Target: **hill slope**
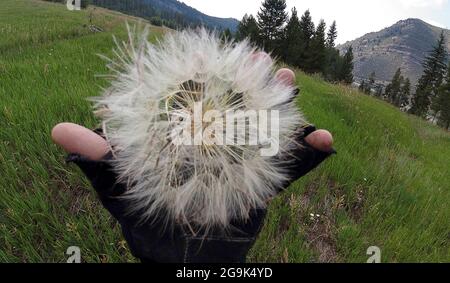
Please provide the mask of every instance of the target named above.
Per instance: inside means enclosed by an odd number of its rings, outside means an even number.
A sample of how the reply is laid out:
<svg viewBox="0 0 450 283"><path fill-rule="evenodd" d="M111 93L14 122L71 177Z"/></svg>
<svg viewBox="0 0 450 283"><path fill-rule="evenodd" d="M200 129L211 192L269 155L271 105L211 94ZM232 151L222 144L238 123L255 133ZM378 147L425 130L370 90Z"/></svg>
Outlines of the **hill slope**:
<svg viewBox="0 0 450 283"><path fill-rule="evenodd" d="M448 239L450 213L448 209L449 193L450 134L412 116L408 116L389 105L345 87L331 85L318 78L307 76L298 72L298 82L302 90L298 104L310 120L334 133L338 154L318 169L292 186L271 205L265 227L248 260L262 262L303 262L320 261L363 262L367 260L366 250L370 245L382 248L382 262L438 262L447 261L450 253ZM114 45L111 34L125 38L123 22L128 17L104 10L95 9L95 24L105 29L103 33L93 33L86 27L89 11L69 12L63 6L32 0L3 0L0 15L1 36L0 41L0 202L0 262L64 262L66 249L71 246L81 247L83 261L92 262L135 261L130 254L116 224L101 207L87 182L76 168L65 164L63 152L52 144L49 136L52 126L61 121L70 121L92 127L96 126L87 97L95 96L107 82L94 75L106 73L105 62L95 54L101 53L109 56ZM153 29L155 37L163 30Z"/></svg>
<svg viewBox="0 0 450 283"><path fill-rule="evenodd" d="M175 0L129 0L125 1L117 0L90 0L95 5L122 12L128 14L138 16L149 19L153 17L157 16L163 19L173 19L177 21L177 23L182 23L185 25L203 25L220 30L229 29L234 32L237 28L239 21L232 18L221 18L209 16L189 6L182 2Z"/></svg>
<svg viewBox="0 0 450 283"><path fill-rule="evenodd" d="M342 52L352 45L354 50L354 76L357 81L368 78L373 71L375 71L377 79L382 82L390 81L398 67L401 67L403 74L410 78L414 86L423 72L422 63L426 55L433 47L438 39L439 35L443 30L446 37L448 50L450 51L450 30L446 30L433 26L418 19L408 19L399 22L378 32L374 32L339 46L338 49Z"/></svg>

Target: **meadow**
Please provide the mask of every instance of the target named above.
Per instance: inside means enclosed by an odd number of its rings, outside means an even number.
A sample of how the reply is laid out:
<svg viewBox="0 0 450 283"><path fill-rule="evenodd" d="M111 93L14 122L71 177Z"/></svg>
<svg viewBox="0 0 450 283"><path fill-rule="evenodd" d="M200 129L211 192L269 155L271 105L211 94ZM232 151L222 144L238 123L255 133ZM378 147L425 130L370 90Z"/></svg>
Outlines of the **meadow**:
<svg viewBox="0 0 450 283"><path fill-rule="evenodd" d="M87 98L98 95L108 82L98 75L107 74L106 62L97 54L111 55L114 44L112 35L122 38L126 35L124 21L135 22L135 18L93 7L83 11L70 12L63 5L31 0L3 0L0 9L0 262L65 262L67 247L80 246L82 259L86 262L136 262L128 250L118 226L99 204L93 191L78 169L64 162L64 152L51 143L50 132L55 124L66 120L93 128L97 123ZM298 105L312 123L333 133L338 153L305 178L298 181L272 203L264 229L248 257L249 262L365 262L369 257L366 252L371 245L381 248L381 262L448 262L450 258L450 194L450 133L405 113L384 102L362 94L350 87L328 84L317 76L310 76L298 71L298 84L301 90ZM152 35L155 39L164 32L163 28L152 27ZM101 33L90 29L91 24L102 29Z"/></svg>

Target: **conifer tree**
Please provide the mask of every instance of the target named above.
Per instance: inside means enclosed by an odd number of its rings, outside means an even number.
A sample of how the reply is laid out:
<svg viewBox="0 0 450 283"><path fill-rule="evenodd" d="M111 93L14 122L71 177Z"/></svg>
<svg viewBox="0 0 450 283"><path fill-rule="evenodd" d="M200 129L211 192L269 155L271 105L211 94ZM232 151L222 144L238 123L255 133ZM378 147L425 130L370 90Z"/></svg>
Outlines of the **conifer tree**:
<svg viewBox="0 0 450 283"><path fill-rule="evenodd" d="M342 63L342 56L340 56L339 51L335 47L335 41L337 37L337 26L335 20L329 29L327 34L326 45L326 55L324 72L324 76L328 81L335 82L339 80L339 70Z"/></svg>
<svg viewBox="0 0 450 283"><path fill-rule="evenodd" d="M398 106L401 108L407 106L409 103L410 94L411 88L411 84L409 78L405 78L403 81L403 84L401 88L400 94L398 100Z"/></svg>
<svg viewBox="0 0 450 283"><path fill-rule="evenodd" d="M335 41L337 37L337 28L336 21L333 21L333 22L329 29L327 34L326 45L329 48L334 48L335 46Z"/></svg>
<svg viewBox="0 0 450 283"><path fill-rule="evenodd" d="M276 55L281 55L279 53L284 31L284 26L286 22L288 16L286 12L286 0L265 0L262 4L262 6L257 16L258 18L258 25L260 32L260 37L262 46L269 52L274 51Z"/></svg>
<svg viewBox="0 0 450 283"><path fill-rule="evenodd" d="M319 72L323 73L325 65L326 53L326 37L325 39L326 25L323 19L319 23L311 41L309 49L307 53L308 57L306 61L307 63L306 71L313 73L317 73Z"/></svg>
<svg viewBox="0 0 450 283"><path fill-rule="evenodd" d="M324 71L324 76L328 81L335 82L339 81L340 71L340 69L342 65L343 58L340 54L339 52L340 51L335 48L327 48L326 51L326 61Z"/></svg>
<svg viewBox="0 0 450 283"><path fill-rule="evenodd" d="M437 100L436 100L439 106L438 109L438 124L448 130L450 127L450 64L449 62L446 79L445 81L439 89Z"/></svg>
<svg viewBox="0 0 450 283"><path fill-rule="evenodd" d="M291 16L286 26L285 30L284 51L284 55L283 57L285 61L295 66L300 67L300 58L301 40L300 42L301 34L301 29L299 20L296 8L294 7L291 12Z"/></svg>
<svg viewBox="0 0 450 283"><path fill-rule="evenodd" d="M439 88L442 84L445 73L447 55L445 43L445 38L443 32L442 32L435 47L426 58L423 64L424 70L422 77L420 78L416 89L416 93L412 100L411 114L412 113L422 117L426 117L430 109L431 102L436 98ZM436 115L438 109L433 109ZM437 104L435 102L434 106L436 106Z"/></svg>
<svg viewBox="0 0 450 283"><path fill-rule="evenodd" d="M308 72L308 63L310 62L309 58L311 58L311 47L310 49L312 39L315 33L315 26L312 20L311 15L309 10L306 10L302 16L300 20L301 37L299 38L301 44L299 52L300 61L300 65L299 67Z"/></svg>
<svg viewBox="0 0 450 283"><path fill-rule="evenodd" d="M391 103L398 107L399 105L399 98L401 91L401 86L403 78L402 77L400 68L398 68L392 79L390 84L386 87L386 91L385 95L387 100Z"/></svg>
<svg viewBox="0 0 450 283"><path fill-rule="evenodd" d="M312 20L312 18L309 10L306 10L304 14L302 16L300 21L300 25L302 32L302 36L304 40L310 41L314 35L315 31L315 26Z"/></svg>
<svg viewBox="0 0 450 283"><path fill-rule="evenodd" d="M238 27L237 33L236 36L237 40L243 40L247 38L252 42L255 44L259 44L259 30L257 22L253 15L249 15L245 14L243 18Z"/></svg>
<svg viewBox="0 0 450 283"><path fill-rule="evenodd" d="M353 49L351 45L347 50L343 58L342 67L341 65L340 72L340 81L346 84L352 84L353 82L353 66L354 68L353 59Z"/></svg>

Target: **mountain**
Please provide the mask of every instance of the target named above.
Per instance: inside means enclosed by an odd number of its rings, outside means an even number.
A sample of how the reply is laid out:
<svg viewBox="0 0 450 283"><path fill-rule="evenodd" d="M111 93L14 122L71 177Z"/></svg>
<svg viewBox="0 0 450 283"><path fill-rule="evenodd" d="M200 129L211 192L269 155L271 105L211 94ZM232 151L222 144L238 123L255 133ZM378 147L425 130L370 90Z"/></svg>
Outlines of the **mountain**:
<svg viewBox="0 0 450 283"><path fill-rule="evenodd" d="M175 0L129 0L125 1L121 0L91 0L91 3L98 6L122 12L127 14L144 18L149 20L153 23L163 23L172 27L187 26L193 26L204 25L210 28L220 30L230 29L232 32L236 31L239 21L233 18L221 18L209 16L187 5L183 2Z"/></svg>
<svg viewBox="0 0 450 283"><path fill-rule="evenodd" d="M368 78L374 70L378 82L384 84L391 80L397 68L401 67L402 73L412 81L414 86L423 72L422 63L426 55L433 47L436 43L442 30L447 40L447 46L450 52L450 30L439 28L431 25L419 19L406 19L398 22L392 26L384 29L380 31L367 34L357 39L338 46L338 48L342 53L351 45L354 51L354 77L357 82Z"/></svg>

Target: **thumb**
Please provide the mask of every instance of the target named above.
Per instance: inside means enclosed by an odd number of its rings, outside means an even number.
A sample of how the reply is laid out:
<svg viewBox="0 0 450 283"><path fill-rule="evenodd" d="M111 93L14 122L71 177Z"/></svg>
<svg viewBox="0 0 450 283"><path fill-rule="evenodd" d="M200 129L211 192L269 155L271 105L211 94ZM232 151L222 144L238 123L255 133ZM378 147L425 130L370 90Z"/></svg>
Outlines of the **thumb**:
<svg viewBox="0 0 450 283"><path fill-rule="evenodd" d="M86 128L76 124L70 123L61 123L54 127L51 134L53 141L67 152L71 154L78 154L94 161L100 160L107 155L110 150L106 140L94 132Z"/></svg>

